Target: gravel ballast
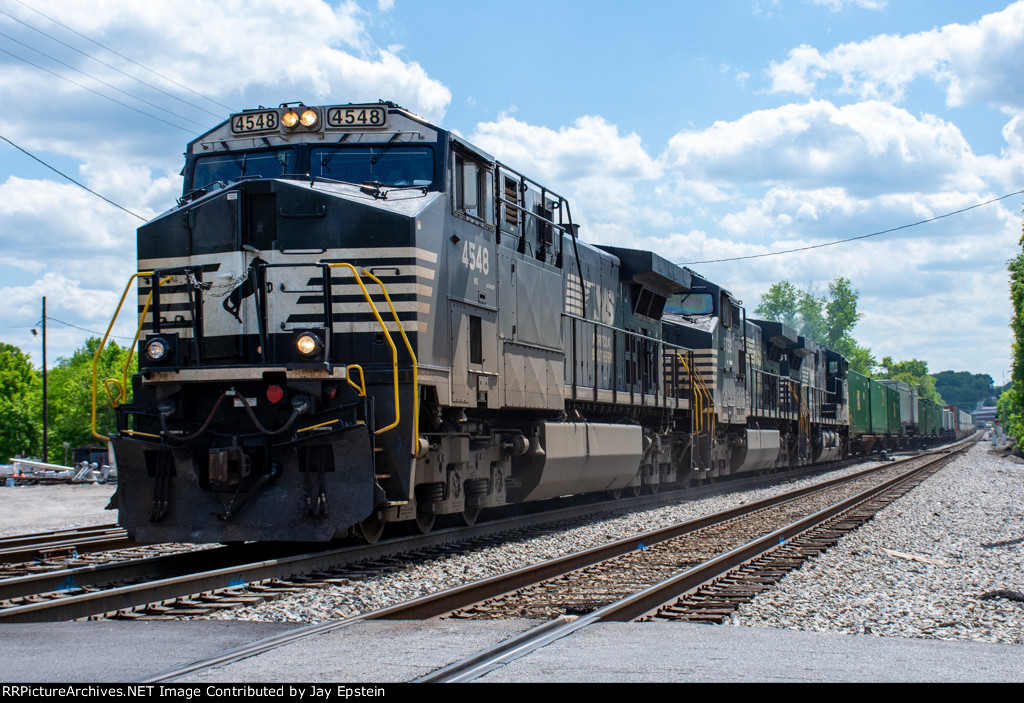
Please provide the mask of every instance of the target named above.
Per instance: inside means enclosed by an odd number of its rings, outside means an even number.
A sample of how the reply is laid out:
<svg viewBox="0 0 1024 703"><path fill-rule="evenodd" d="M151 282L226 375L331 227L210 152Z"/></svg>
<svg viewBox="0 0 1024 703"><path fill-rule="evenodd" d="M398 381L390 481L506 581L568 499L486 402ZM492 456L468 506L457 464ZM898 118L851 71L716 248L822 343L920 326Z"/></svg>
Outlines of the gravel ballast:
<svg viewBox="0 0 1024 703"><path fill-rule="evenodd" d="M983 442L882 512L875 519L747 605L731 618L732 625L893 636L1017 643L1024 641L1024 602L1013 600L1024 588L1024 462L992 453L990 444ZM749 502L799 486L859 470L864 466L768 488L698 500L600 521L585 526L409 566L383 575L306 591L252 607L218 612L216 618L276 622L308 622L342 618L607 542ZM0 489L0 535L112 521L115 513L101 511L113 487L48 486Z"/></svg>
<svg viewBox="0 0 1024 703"><path fill-rule="evenodd" d="M1003 457L991 451L990 443L980 443L888 508L817 559L785 577L775 587L739 609L731 624L889 636L1014 643L1024 643L1024 603L1015 599L1024 597L1024 463L1015 457Z"/></svg>
<svg viewBox="0 0 1024 703"><path fill-rule="evenodd" d="M631 535L636 535L727 509L850 473L861 471L871 465L862 464L816 477L790 481L765 488L706 498L597 521L583 526L510 542L464 554L447 556L413 565L375 577L303 592L253 606L215 612L210 618L267 621L311 622L346 617L377 609L456 586L580 551Z"/></svg>
<svg viewBox="0 0 1024 703"><path fill-rule="evenodd" d="M998 595L1024 592L1024 542L1019 541L1024 535L1024 466L1019 459L992 454L988 443L979 445L882 512L871 522L743 608L729 621L734 625L911 637L1021 643L1024 639L1024 604ZM597 545L608 540L642 532L759 499L805 483L800 481L781 486L695 501L624 516L583 527L466 554L442 558L368 580L321 589L252 607L217 613L218 618L302 622L345 617Z"/></svg>

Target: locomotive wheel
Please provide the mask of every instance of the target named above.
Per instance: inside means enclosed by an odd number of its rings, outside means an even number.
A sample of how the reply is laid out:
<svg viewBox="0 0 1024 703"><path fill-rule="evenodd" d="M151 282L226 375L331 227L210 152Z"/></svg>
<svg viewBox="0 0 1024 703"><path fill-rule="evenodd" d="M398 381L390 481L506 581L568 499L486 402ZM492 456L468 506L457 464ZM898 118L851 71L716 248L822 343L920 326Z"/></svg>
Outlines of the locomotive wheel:
<svg viewBox="0 0 1024 703"><path fill-rule="evenodd" d="M625 489L627 496L634 497L638 497L640 494L642 489L642 485L632 485Z"/></svg>
<svg viewBox="0 0 1024 703"><path fill-rule="evenodd" d="M386 522L375 514L359 523L358 528L361 535L366 542L372 544L377 542L381 537L385 527Z"/></svg>
<svg viewBox="0 0 1024 703"><path fill-rule="evenodd" d="M606 492L612 500L616 500L620 499L623 493L623 489L611 489Z"/></svg>
<svg viewBox="0 0 1024 703"><path fill-rule="evenodd" d="M473 508L465 508L461 515L463 523L467 526L471 526L475 524L478 519L482 509L478 507Z"/></svg>
<svg viewBox="0 0 1024 703"><path fill-rule="evenodd" d="M436 516L433 514L422 513L418 512L413 523L416 531L421 534L428 534L433 528Z"/></svg>

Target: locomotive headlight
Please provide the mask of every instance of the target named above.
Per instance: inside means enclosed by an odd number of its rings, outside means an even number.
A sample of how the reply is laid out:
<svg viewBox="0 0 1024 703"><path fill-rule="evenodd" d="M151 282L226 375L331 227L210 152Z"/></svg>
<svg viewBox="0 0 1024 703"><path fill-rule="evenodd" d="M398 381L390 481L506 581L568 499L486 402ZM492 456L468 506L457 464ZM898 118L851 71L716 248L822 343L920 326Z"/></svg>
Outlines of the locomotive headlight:
<svg viewBox="0 0 1024 703"><path fill-rule="evenodd" d="M289 109L282 117L281 120L285 127L293 128L299 123L299 115L293 110Z"/></svg>
<svg viewBox="0 0 1024 703"><path fill-rule="evenodd" d="M323 344L317 335L311 332L305 332L296 337L294 342L296 351L302 356L309 358L317 356L322 352Z"/></svg>
<svg viewBox="0 0 1024 703"><path fill-rule="evenodd" d="M145 349L146 356L152 361L160 361L165 358L169 350L169 346L165 340L161 338L154 338L149 340Z"/></svg>
<svg viewBox="0 0 1024 703"><path fill-rule="evenodd" d="M308 128L316 125L318 121L318 114L312 109L307 108L307 109L303 111L299 119L302 125Z"/></svg>

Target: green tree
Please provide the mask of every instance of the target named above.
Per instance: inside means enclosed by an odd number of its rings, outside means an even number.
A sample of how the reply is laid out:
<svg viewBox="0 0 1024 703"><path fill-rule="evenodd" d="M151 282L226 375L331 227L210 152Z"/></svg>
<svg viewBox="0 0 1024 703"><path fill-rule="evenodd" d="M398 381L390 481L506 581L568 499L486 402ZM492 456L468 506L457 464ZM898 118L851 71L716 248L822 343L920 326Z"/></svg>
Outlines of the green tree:
<svg viewBox="0 0 1024 703"><path fill-rule="evenodd" d="M754 313L765 319L780 322L792 328L799 328L797 302L800 291L791 283L787 281L782 281L772 285L768 291L761 299L760 303Z"/></svg>
<svg viewBox="0 0 1024 703"><path fill-rule="evenodd" d="M795 329L802 335L842 353L851 363L851 367L861 373L868 374L876 363L869 349L858 345L850 332L862 316L857 310L858 292L853 289L849 279L841 277L829 282L827 297L816 295L813 290L801 289L786 280L773 284L761 300L754 312L761 318L781 322Z"/></svg>
<svg viewBox="0 0 1024 703"><path fill-rule="evenodd" d="M0 341L0 462L6 462L17 454L30 455L38 451L41 444L41 374L31 363L28 356L15 346Z"/></svg>
<svg viewBox="0 0 1024 703"><path fill-rule="evenodd" d="M929 374L927 361L913 359L906 361L894 362L892 357L886 356L881 362L880 366L886 378L900 380L917 389L919 397L932 401L944 406L946 403L936 388L935 378Z"/></svg>
<svg viewBox="0 0 1024 703"><path fill-rule="evenodd" d="M866 376L872 376L878 364L876 359L872 354L869 348L858 345L854 339L846 334L834 348L837 351L847 358L851 369Z"/></svg>
<svg viewBox="0 0 1024 703"><path fill-rule="evenodd" d="M69 357L59 359L48 375L49 404L51 413L50 434L50 461L60 463L63 459L62 443L67 442L74 447L98 442L91 433L92 383L92 369L93 359L101 341L97 338L91 338ZM102 351L97 367L97 431L104 435L116 430L116 414L109 401L104 385L105 379L122 379L124 365L130 350L110 342ZM137 359L133 356L127 373L126 396L121 402L129 402L131 377L137 368ZM117 397L116 387L111 389L111 393Z"/></svg>
<svg viewBox="0 0 1024 703"><path fill-rule="evenodd" d="M975 374L964 371L958 372L944 371L934 375L937 389L948 403L969 411L973 410L979 402L983 402L994 396L994 382L990 375L984 374Z"/></svg>
<svg viewBox="0 0 1024 703"><path fill-rule="evenodd" d="M825 300L815 295L810 291L800 291L797 300L797 309L800 321L800 331L804 336L825 345L828 335L828 321L824 313Z"/></svg>
<svg viewBox="0 0 1024 703"><path fill-rule="evenodd" d="M1021 448L1024 441L1024 400L1018 390L1023 387L1024 375L1024 251L1008 262L1008 268L1010 276L1010 295L1014 313L1009 324L1015 336L1012 345L1012 387L1001 395L997 404L1007 434L1017 438L1017 447ZM1023 235L1019 244L1024 245Z"/></svg>
<svg viewBox="0 0 1024 703"><path fill-rule="evenodd" d="M827 323L826 345L834 349L838 349L842 341L849 336L850 332L856 325L863 315L857 311L858 292L852 288L850 280L841 276L829 283L829 299L825 306L825 311Z"/></svg>
<svg viewBox="0 0 1024 703"><path fill-rule="evenodd" d="M1018 393L1016 385L1010 384L1008 388L1001 393L997 401L997 418L1006 433L1020 438L1019 430L1022 424L1021 409L1024 405ZM1016 428L1013 432L1010 428Z"/></svg>

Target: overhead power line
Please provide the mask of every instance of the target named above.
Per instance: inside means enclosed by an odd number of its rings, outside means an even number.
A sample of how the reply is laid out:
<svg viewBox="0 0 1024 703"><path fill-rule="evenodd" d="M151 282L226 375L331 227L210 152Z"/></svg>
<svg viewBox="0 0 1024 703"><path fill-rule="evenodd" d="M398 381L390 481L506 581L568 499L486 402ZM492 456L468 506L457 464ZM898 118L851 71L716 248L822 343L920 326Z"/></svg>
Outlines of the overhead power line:
<svg viewBox="0 0 1024 703"><path fill-rule="evenodd" d="M105 333L92 330L72 324L56 318L48 314L45 319L70 327L102 337ZM109 336L122 339L133 339L133 337L129 337L112 334Z"/></svg>
<svg viewBox="0 0 1024 703"><path fill-rule="evenodd" d="M877 236L905 229L932 222L1000 201L1013 196L1024 194L1024 190L1019 190L993 199L930 218L872 233L791 249L744 256L689 262L675 262L679 265L694 265L725 262L753 259L792 253L832 246L843 243Z"/></svg>
<svg viewBox="0 0 1024 703"><path fill-rule="evenodd" d="M93 44L166 81L194 95L226 109L230 112L235 112L235 109L216 100L200 93L187 86L180 83L171 78L148 67L87 36L77 31L20 0L15 0L18 4L67 30ZM211 112L193 103L186 103L192 105L198 109L205 111L212 115L220 117L221 116ZM145 84L150 85L140 79L134 78ZM176 99L184 101L180 98L172 95ZM150 86L157 90L161 89Z"/></svg>
<svg viewBox="0 0 1024 703"><path fill-rule="evenodd" d="M1 52L79 87L101 97L138 113L159 121L189 134L194 134L191 130L135 107L122 102L64 76L8 51L4 49L0 48Z"/></svg>
<svg viewBox="0 0 1024 703"><path fill-rule="evenodd" d="M33 154L13 142L0 134L1 139L28 156L39 163L63 177L69 181L99 198L125 212L145 222L146 218L136 213L129 210L117 203L89 188Z"/></svg>
<svg viewBox="0 0 1024 703"><path fill-rule="evenodd" d="M160 110L165 113L184 120L202 128L206 126L186 116L176 113L138 96L128 92L97 77L60 60L55 57L44 52L0 31L0 37L3 37L61 65L70 70L92 79L103 85L128 97ZM0 14L5 14L1 10Z"/></svg>
<svg viewBox="0 0 1024 703"><path fill-rule="evenodd" d="M128 78L165 95L184 104L217 117L222 116L197 104L184 99L136 77L111 64L105 62L63 41L0 9L1 14L35 32L89 59L115 71Z"/></svg>

